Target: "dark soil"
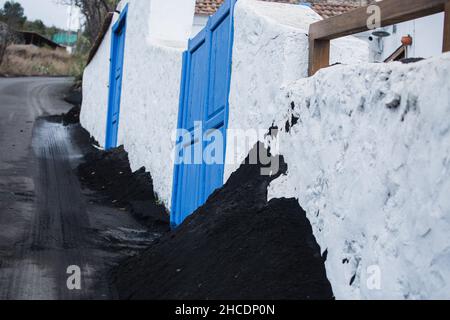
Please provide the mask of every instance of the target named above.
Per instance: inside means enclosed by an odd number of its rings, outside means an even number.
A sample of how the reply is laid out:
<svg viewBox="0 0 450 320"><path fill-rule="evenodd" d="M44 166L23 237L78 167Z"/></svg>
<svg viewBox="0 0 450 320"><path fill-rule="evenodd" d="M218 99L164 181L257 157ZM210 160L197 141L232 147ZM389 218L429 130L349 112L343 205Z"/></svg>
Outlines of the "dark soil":
<svg viewBox="0 0 450 320"><path fill-rule="evenodd" d="M78 166L77 171L83 186L87 187L92 190L96 191L103 196L96 201L115 206L125 211L130 211L142 222L155 232L168 231L169 227L169 217L166 209L163 205L159 203L154 193L152 179L149 173L142 168L135 172L131 172L128 156L123 147L120 147L107 151L98 150L94 148L85 156L83 163Z"/></svg>
<svg viewBox="0 0 450 320"><path fill-rule="evenodd" d="M78 166L77 171L79 177L85 187L98 192L101 196L96 200L92 200L115 206L125 211L129 211L143 223L155 232L165 232L169 230L169 217L166 208L158 202L153 189L153 182L151 176L142 168L132 173L129 163L128 155L122 147L117 148L109 151L104 151L94 148L93 145L98 146L97 142L93 140L85 130L81 128L82 138L86 141L80 145L89 145L90 149L82 151L85 155L83 163ZM71 110L64 114L54 117L54 121L62 122L64 125L79 124L82 100L82 91L81 84L77 83L71 87L64 100L74 106ZM89 144L85 142L89 140Z"/></svg>
<svg viewBox="0 0 450 320"><path fill-rule="evenodd" d="M64 100L70 104L72 104L74 107L65 114L61 114L63 124L66 126L70 124L75 124L80 122L80 116L82 101L82 89L80 85L75 84L71 88L67 94L65 95Z"/></svg>
<svg viewBox="0 0 450 320"><path fill-rule="evenodd" d="M62 121L65 126L69 125L70 124L75 124L80 122L80 118L81 106L77 105L76 105L66 113L62 115Z"/></svg>
<svg viewBox="0 0 450 320"><path fill-rule="evenodd" d="M414 63L419 62L425 60L424 58L419 57L417 58L405 58L400 60L401 63L406 64Z"/></svg>
<svg viewBox="0 0 450 320"><path fill-rule="evenodd" d="M295 199L277 199L267 202L267 186L275 177L260 176L261 165L243 164L239 170L233 174L225 186L214 193L205 204L192 215L177 229L166 234L146 250L134 257L123 262L112 275L121 299L300 299L333 299L333 293L324 268L324 259L313 235L311 226L303 210ZM282 172L286 172L287 167L282 158ZM89 169L84 175L90 175Z"/></svg>
<svg viewBox="0 0 450 320"><path fill-rule="evenodd" d="M73 105L78 105L79 107L82 103L82 91L81 87L76 84L75 84L67 94L64 98L65 101Z"/></svg>

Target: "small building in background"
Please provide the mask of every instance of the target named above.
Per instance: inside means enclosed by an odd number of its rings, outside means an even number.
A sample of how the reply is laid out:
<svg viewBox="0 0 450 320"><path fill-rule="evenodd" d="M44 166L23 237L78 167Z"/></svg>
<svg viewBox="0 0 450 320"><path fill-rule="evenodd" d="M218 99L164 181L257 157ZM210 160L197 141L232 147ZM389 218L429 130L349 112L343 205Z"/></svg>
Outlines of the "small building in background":
<svg viewBox="0 0 450 320"><path fill-rule="evenodd" d="M35 32L25 31L18 31L17 33L20 38L22 43L28 45L34 45L38 47L47 47L55 50L58 49L62 49L65 47Z"/></svg>
<svg viewBox="0 0 450 320"><path fill-rule="evenodd" d="M66 47L66 48L69 53L73 53L73 52L76 47L78 40L78 32L69 31L67 32L60 32L53 35L52 40L54 42L62 46Z"/></svg>

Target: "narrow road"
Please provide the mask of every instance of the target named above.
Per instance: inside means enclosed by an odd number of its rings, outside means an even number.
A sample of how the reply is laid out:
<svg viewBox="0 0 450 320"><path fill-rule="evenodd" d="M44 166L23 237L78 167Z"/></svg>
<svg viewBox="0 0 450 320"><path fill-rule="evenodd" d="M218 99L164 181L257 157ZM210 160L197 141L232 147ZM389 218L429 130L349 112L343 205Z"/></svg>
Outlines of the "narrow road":
<svg viewBox="0 0 450 320"><path fill-rule="evenodd" d="M89 200L96 196L87 190L82 190L74 170L82 157L82 147L78 143L79 126L66 127L46 116L65 113L72 107L61 99L73 82L68 78L24 78L0 79L0 290L0 299L102 299L115 298L114 288L109 285L107 272L112 264L132 253L128 248L146 244L146 239L134 239L132 234L142 234L144 228L129 215L110 207L102 207ZM78 266L81 271L81 289L70 290L66 284L70 275L67 271L69 266Z"/></svg>

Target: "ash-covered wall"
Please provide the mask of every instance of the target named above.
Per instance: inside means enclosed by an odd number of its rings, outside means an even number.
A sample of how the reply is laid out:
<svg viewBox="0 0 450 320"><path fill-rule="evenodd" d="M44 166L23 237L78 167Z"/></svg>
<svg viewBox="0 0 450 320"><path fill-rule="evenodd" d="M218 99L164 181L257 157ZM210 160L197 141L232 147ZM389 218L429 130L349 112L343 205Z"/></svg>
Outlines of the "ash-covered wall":
<svg viewBox="0 0 450 320"><path fill-rule="evenodd" d="M188 41L173 41L180 38L174 36L169 39L161 39L163 32L149 31L149 25L154 29L152 11L153 1L121 1L118 10L129 4L128 12L119 126L118 144L124 146L129 155L132 169L136 170L143 166L152 174L156 193L166 206L170 208L172 185L174 145L173 138L177 123L182 62L182 53ZM279 110L275 108L267 109L267 102L273 100L275 94L284 83L306 76L308 55L307 29L309 24L321 18L309 8L295 5L287 5L249 0L238 0L236 9L232 80L230 100L230 126L246 129L255 115L260 115L254 124L262 128L268 128ZM81 114L81 123L103 147L105 139L108 102L109 68L111 29L106 35L96 55L85 70L83 82L84 99ZM367 61L368 49L365 43L351 37L334 42L332 48L333 61L349 62ZM238 150L235 156L243 160L247 155L248 151ZM170 8L168 15L176 8L183 9L182 7L164 5L159 9ZM230 173L239 167L239 160L226 171Z"/></svg>
<svg viewBox="0 0 450 320"><path fill-rule="evenodd" d="M252 0L239 0L236 5L235 12L235 28L231 85L230 95L229 130L243 130L248 132L255 130L266 132L271 126L278 113L283 110L273 103L281 87L291 82L308 76L308 61L309 55L308 32L310 24L322 18L307 6L290 5ZM354 37L346 37L331 42L331 63L357 64L369 61L369 49L367 43ZM227 143L225 178L225 182L246 157L250 148L256 143L256 137L249 135L247 146L243 143Z"/></svg>
<svg viewBox="0 0 450 320"><path fill-rule="evenodd" d="M436 58L412 64L370 64L354 66L336 66L322 70L312 78L298 80L282 89L274 105L283 110L275 122L281 129L278 137L279 149L289 167L287 175L275 180L269 188L270 198L296 197L313 225L314 234L323 251L328 251L326 265L328 278L338 299L450 299L450 120L450 53Z"/></svg>

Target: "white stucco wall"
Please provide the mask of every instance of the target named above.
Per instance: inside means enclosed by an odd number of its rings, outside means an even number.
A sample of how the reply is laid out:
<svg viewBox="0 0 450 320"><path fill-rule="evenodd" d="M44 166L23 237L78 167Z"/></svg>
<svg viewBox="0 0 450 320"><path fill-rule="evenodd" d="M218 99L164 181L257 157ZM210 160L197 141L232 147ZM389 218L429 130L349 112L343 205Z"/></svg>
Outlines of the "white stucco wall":
<svg viewBox="0 0 450 320"><path fill-rule="evenodd" d="M190 37L193 23L195 8L195 0L151 0L150 5L150 15L147 19L149 25L148 30L148 36L155 41L159 41L173 43L180 43L182 44Z"/></svg>
<svg viewBox="0 0 450 320"><path fill-rule="evenodd" d="M111 29L106 34L96 54L88 66L84 70L82 86L83 96L82 106L80 116L80 123L98 142L103 148L105 144L106 132L107 111L108 101L108 91L110 71L110 64L109 60L111 47ZM119 14L114 14L113 23L117 20Z"/></svg>
<svg viewBox="0 0 450 320"><path fill-rule="evenodd" d="M150 172L153 178L155 191L166 207L170 208L173 166L173 144L171 135L177 124L178 106L182 64L182 53L187 43L187 36L191 31L192 24L177 32L179 38L173 34L161 39L163 33L153 30L149 30L153 1L134 0L129 2L124 60L118 139L118 145L123 145L128 153L132 170L136 170L143 166ZM83 82L84 96L80 122L103 147L105 140L108 99L109 65L111 32L108 32L96 55L85 71ZM173 10L184 10L184 5L177 8L165 5L160 7L157 12L160 18L164 8L170 8L165 17L178 17L184 13L174 14ZM125 4L124 0L118 7L122 8ZM178 41L184 37L184 41Z"/></svg>
<svg viewBox="0 0 450 320"><path fill-rule="evenodd" d="M209 16L203 15L195 15L191 33L191 38L194 38L207 24Z"/></svg>
<svg viewBox="0 0 450 320"><path fill-rule="evenodd" d="M118 145L123 145L128 153L133 171L144 165L153 177L155 190L166 206L170 208L173 167L173 146L171 135L177 124L179 92L182 63L182 54L187 41L177 41L192 32L192 24L163 38L164 32L155 28L165 28L166 23L154 23L162 17L171 16L177 21L183 13L192 19L194 13L189 11L190 3L178 7L168 4L162 5L160 1L121 1L119 9L129 2L127 25L118 139ZM255 124L262 128L268 128L278 110L273 108L263 115L258 111L262 102L271 101L282 84L307 75L307 35L308 24L321 18L308 7L284 5L247 0L238 0L236 12L232 83L230 106L230 126L245 129ZM83 84L84 96L81 118L82 125L103 145L105 140L108 92L111 32L108 32L97 54L85 71ZM352 38L346 38L332 43L332 61L354 62L366 59L368 53L367 44ZM237 162L228 172L234 171L238 166ZM243 151L238 155L244 158L247 152ZM164 10L170 11L164 16ZM173 10L180 10L174 15ZM254 122L255 114L258 121ZM179 0L172 0L174 4Z"/></svg>
<svg viewBox="0 0 450 320"><path fill-rule="evenodd" d="M232 71L230 97L229 130L245 130L252 129L268 130L276 116L280 111L278 106L271 104L283 85L290 82L308 76L308 32L310 24L322 18L307 6L290 5L249 0L239 0L236 5L235 14L235 28ZM345 37L331 42L331 63L339 62L349 64L369 61L369 50L367 42L351 37ZM247 156L248 151L243 144L234 144L228 143L226 155L225 182ZM249 145L253 146L256 141L249 139Z"/></svg>
<svg viewBox="0 0 450 320"><path fill-rule="evenodd" d="M323 251L329 251L325 267L337 299L423 299L450 298L450 81L450 53L420 63L405 65L399 63L340 66L322 70L312 78L298 80L282 89L274 105L283 110L275 122L283 130L278 135L279 150L289 166L287 175L273 181L268 191L270 197L295 197L306 211L313 228L315 236ZM300 118L288 134L284 129L286 120L293 116ZM377 270L380 277L380 289L371 290L376 280ZM292 102L296 105L292 111Z"/></svg>

